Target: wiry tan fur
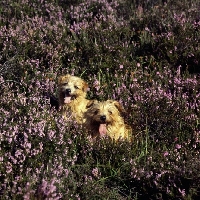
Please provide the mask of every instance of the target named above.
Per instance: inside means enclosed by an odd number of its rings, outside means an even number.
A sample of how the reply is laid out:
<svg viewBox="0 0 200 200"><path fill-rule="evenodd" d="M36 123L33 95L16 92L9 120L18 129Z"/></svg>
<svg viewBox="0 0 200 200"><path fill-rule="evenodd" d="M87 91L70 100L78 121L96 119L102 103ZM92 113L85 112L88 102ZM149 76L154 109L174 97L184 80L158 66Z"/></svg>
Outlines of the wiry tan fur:
<svg viewBox="0 0 200 200"><path fill-rule="evenodd" d="M88 85L85 81L78 77L67 74L68 75L60 76L58 79L58 92L59 98L58 96L59 102L59 106L62 114L66 119L69 117L73 117L79 124L83 124L84 120L85 122L83 115L86 110L87 110L86 107L90 100L86 99L86 95L88 87ZM70 99L66 104L66 98Z"/></svg>
<svg viewBox="0 0 200 200"><path fill-rule="evenodd" d="M130 126L126 124L125 125L124 119L122 115L125 111L118 101L110 100L106 100L108 101L101 102L95 101L89 103L91 104L88 104L88 109L85 113L86 122L85 123L86 128L91 131L92 138L97 138L95 137L101 136L100 130L100 126L104 125L106 129L106 133L102 135L105 135L109 135L112 139L117 140L121 138L122 139L126 139L130 141L132 137L132 130Z"/></svg>

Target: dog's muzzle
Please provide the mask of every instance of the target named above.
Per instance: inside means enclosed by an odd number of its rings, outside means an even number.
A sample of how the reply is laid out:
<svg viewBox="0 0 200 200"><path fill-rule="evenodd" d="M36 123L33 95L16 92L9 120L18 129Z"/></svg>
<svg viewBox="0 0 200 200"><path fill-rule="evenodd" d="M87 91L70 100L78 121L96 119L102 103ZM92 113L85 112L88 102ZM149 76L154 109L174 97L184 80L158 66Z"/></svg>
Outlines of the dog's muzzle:
<svg viewBox="0 0 200 200"><path fill-rule="evenodd" d="M105 115L101 115L103 116L100 116L100 120L103 122L107 121L106 120L106 116Z"/></svg>
<svg viewBox="0 0 200 200"><path fill-rule="evenodd" d="M100 136L102 136L106 134L107 130L106 119L106 115L101 115L100 118L101 122L99 126L99 132Z"/></svg>
<svg viewBox="0 0 200 200"><path fill-rule="evenodd" d="M71 94L71 89L67 88L65 91L65 96L70 96Z"/></svg>
<svg viewBox="0 0 200 200"><path fill-rule="evenodd" d="M106 116L105 115L101 115L100 117L101 123L99 125L99 132L100 136L101 136L105 135L107 131L106 126Z"/></svg>
<svg viewBox="0 0 200 200"><path fill-rule="evenodd" d="M71 90L72 89L68 88L64 91L64 102L65 104L69 104L71 102L72 98L71 94Z"/></svg>

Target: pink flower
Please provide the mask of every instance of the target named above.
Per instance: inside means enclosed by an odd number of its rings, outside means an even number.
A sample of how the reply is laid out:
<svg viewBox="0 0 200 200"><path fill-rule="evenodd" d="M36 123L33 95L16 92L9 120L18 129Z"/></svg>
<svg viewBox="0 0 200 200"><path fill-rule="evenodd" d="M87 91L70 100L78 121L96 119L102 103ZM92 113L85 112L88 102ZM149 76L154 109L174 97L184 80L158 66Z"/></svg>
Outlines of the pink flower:
<svg viewBox="0 0 200 200"><path fill-rule="evenodd" d="M177 136L174 140L175 141L179 140L178 139Z"/></svg>
<svg viewBox="0 0 200 200"><path fill-rule="evenodd" d="M176 149L180 149L181 147L181 145L177 144L175 146Z"/></svg>
<svg viewBox="0 0 200 200"><path fill-rule="evenodd" d="M97 167L93 169L92 172L92 173L94 177L98 177L99 176L99 172Z"/></svg>
<svg viewBox="0 0 200 200"><path fill-rule="evenodd" d="M185 189L181 190L180 187L178 190L183 197L185 196Z"/></svg>
<svg viewBox="0 0 200 200"><path fill-rule="evenodd" d="M164 157L168 156L169 154L166 150L163 155L164 155Z"/></svg>

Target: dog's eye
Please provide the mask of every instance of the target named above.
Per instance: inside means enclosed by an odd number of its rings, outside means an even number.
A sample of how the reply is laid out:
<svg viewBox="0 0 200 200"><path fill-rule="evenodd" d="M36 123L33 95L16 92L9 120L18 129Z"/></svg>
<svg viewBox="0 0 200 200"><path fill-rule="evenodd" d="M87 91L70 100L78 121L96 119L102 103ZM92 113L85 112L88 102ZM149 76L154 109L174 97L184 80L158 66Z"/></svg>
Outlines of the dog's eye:
<svg viewBox="0 0 200 200"><path fill-rule="evenodd" d="M78 86L74 86L75 89L79 89L79 87Z"/></svg>
<svg viewBox="0 0 200 200"><path fill-rule="evenodd" d="M97 113L98 115L98 110L94 111L95 116Z"/></svg>
<svg viewBox="0 0 200 200"><path fill-rule="evenodd" d="M65 86L68 85L68 82L62 84Z"/></svg>
<svg viewBox="0 0 200 200"><path fill-rule="evenodd" d="M108 111L110 115L111 113L112 115L112 111Z"/></svg>

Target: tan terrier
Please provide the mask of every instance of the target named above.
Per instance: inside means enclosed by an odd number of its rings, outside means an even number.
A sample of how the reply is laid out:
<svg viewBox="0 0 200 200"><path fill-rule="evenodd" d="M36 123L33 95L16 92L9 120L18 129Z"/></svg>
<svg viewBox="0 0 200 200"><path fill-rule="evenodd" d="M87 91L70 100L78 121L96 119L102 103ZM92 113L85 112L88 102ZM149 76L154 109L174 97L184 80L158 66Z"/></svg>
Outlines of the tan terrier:
<svg viewBox="0 0 200 200"><path fill-rule="evenodd" d="M66 119L70 117L73 117L79 124L83 124L84 120L83 115L86 110L87 110L86 107L90 100L86 99L87 89L88 89L88 85L85 81L78 77L67 74L68 75L60 76L58 79L58 92L59 98L58 96L59 105L62 114Z"/></svg>
<svg viewBox="0 0 200 200"><path fill-rule="evenodd" d="M121 138L122 139L126 139L130 141L131 141L132 136L132 130L130 126L126 124L125 123L122 114L126 112L125 111L118 101L111 100L106 100L108 101L100 102L96 101L90 102L91 103L87 105L88 109L86 113L85 111L85 116L86 120L85 125L88 130L91 131L92 138L97 138L95 137L107 135L111 137L112 139L117 140Z"/></svg>

